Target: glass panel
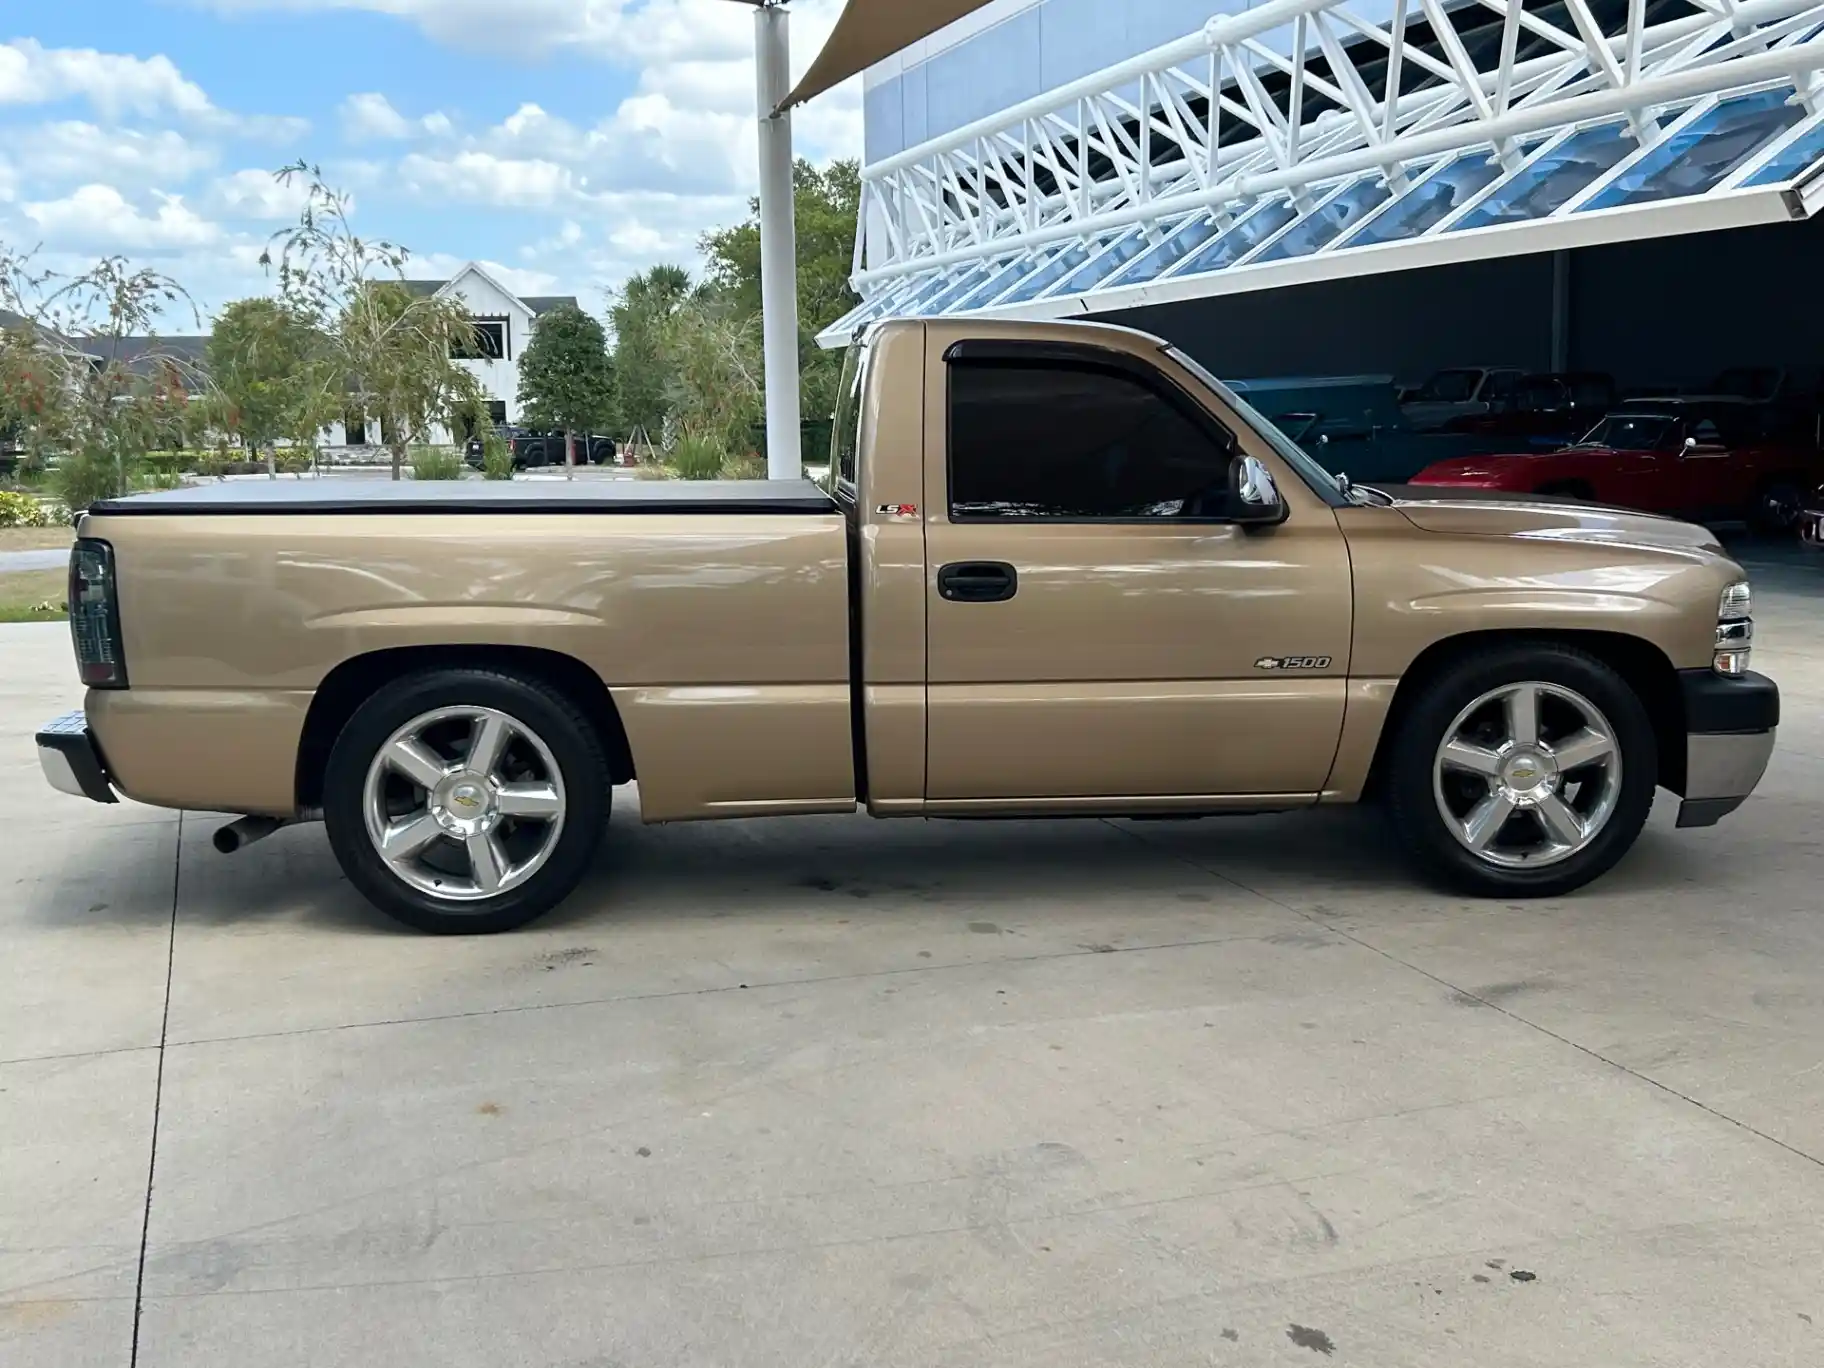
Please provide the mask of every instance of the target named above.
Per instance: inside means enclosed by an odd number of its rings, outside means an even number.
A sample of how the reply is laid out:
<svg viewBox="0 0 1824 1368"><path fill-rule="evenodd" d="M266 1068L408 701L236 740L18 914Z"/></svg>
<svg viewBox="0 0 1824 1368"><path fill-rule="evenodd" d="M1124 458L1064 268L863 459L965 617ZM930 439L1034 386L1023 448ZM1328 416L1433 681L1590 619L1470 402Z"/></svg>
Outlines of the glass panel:
<svg viewBox="0 0 1824 1368"><path fill-rule="evenodd" d="M944 290L953 278L948 270L940 269L915 278L918 282L903 300L896 305L896 311L904 316L915 317L922 316L927 312L926 303Z"/></svg>
<svg viewBox="0 0 1824 1368"><path fill-rule="evenodd" d="M1046 288L1083 264L1091 254L1091 248L1079 242L1070 244L1025 278L1012 290L994 301L998 305L1019 303L1033 298Z"/></svg>
<svg viewBox="0 0 1824 1368"><path fill-rule="evenodd" d="M1148 243L1143 229L1134 227L1115 239L1111 246L1068 275L1060 284L1047 292L1047 298L1072 294L1092 289L1111 272L1119 269L1145 249Z"/></svg>
<svg viewBox="0 0 1824 1368"><path fill-rule="evenodd" d="M1667 137L1582 208L1592 209L1639 204L1705 193L1771 138L1803 118L1803 109L1785 103L1789 89L1765 91L1724 102Z"/></svg>
<svg viewBox="0 0 1824 1368"><path fill-rule="evenodd" d="M1253 261L1262 262L1291 259L1310 254L1356 225L1369 212L1385 201L1392 192L1377 174L1356 182L1334 196L1289 230Z"/></svg>
<svg viewBox="0 0 1824 1368"><path fill-rule="evenodd" d="M1006 262L1003 258L990 262L979 262L966 268L960 276L953 277L947 287L926 301L923 310L926 316L940 315L952 303L999 269Z"/></svg>
<svg viewBox="0 0 1824 1368"><path fill-rule="evenodd" d="M1456 231L1537 219L1551 214L1636 148L1633 140L1623 134L1623 125L1616 123L1582 130L1547 150L1517 171L1448 231Z"/></svg>
<svg viewBox="0 0 1824 1368"><path fill-rule="evenodd" d="M1339 248L1354 248L1410 239L1421 236L1462 206L1502 174L1502 168L1488 154L1477 152L1459 156L1433 175L1411 186L1387 209L1339 243Z"/></svg>
<svg viewBox="0 0 1824 1368"><path fill-rule="evenodd" d="M1141 284L1153 279L1205 243L1220 230L1208 215L1198 215L1134 260L1132 264L1106 282L1108 286Z"/></svg>
<svg viewBox="0 0 1824 1368"><path fill-rule="evenodd" d="M1267 201L1204 246L1171 274L1176 278L1205 273L1226 268L1291 222L1296 213L1289 199Z"/></svg>
<svg viewBox="0 0 1824 1368"><path fill-rule="evenodd" d="M1000 269L996 270L985 280L948 308L948 312L954 314L985 306L1048 255L1060 249L1054 248L1040 248L1016 258Z"/></svg>
<svg viewBox="0 0 1824 1368"><path fill-rule="evenodd" d="M1820 123L1795 139L1793 143L1772 158L1767 165L1743 183L1747 186L1764 186L1796 179L1814 162L1824 157L1824 123Z"/></svg>

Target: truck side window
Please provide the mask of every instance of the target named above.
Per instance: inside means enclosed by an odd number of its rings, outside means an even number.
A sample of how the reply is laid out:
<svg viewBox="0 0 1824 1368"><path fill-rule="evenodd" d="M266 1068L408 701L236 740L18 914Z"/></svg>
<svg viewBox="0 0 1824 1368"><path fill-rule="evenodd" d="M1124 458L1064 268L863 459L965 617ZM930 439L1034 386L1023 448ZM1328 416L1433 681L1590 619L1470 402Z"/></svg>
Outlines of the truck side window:
<svg viewBox="0 0 1824 1368"><path fill-rule="evenodd" d="M838 390L838 403L833 426L833 474L835 486L851 499L855 496L862 410L862 393L868 349L868 344L857 342L846 353Z"/></svg>
<svg viewBox="0 0 1824 1368"><path fill-rule="evenodd" d="M1212 423L1200 422L1181 405L1135 376L1091 364L953 360L949 368L949 440L950 516L957 520L1049 519L1071 521L1224 518L1227 513L1229 450Z"/></svg>

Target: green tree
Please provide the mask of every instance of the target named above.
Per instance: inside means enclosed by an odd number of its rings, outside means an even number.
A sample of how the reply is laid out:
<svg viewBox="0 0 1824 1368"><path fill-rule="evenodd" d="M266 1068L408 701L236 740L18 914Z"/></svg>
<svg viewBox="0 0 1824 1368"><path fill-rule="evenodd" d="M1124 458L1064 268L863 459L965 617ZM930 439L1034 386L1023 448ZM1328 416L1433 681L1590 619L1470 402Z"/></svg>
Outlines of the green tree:
<svg viewBox="0 0 1824 1368"><path fill-rule="evenodd" d="M168 275L110 256L74 276L36 268L32 259L0 244L0 394L34 465L56 454L59 491L73 510L128 491L147 451L160 441L195 429L191 399L203 383L196 366L158 340L157 324L172 311L196 310L182 287Z"/></svg>
<svg viewBox="0 0 1824 1368"><path fill-rule="evenodd" d="M699 449L714 447L724 459L744 453L751 444L751 431L763 413L763 362L758 318L741 313L725 296L702 291L674 311L666 321L659 352L667 378L666 399L672 436Z"/></svg>
<svg viewBox="0 0 1824 1368"><path fill-rule="evenodd" d="M608 353L605 331L598 321L573 305L562 305L545 313L539 320L529 345L522 352L519 364L519 396L528 424L565 432L567 471L575 466L575 433L599 433L611 426L614 410L614 371Z"/></svg>
<svg viewBox="0 0 1824 1368"><path fill-rule="evenodd" d="M391 454L393 479L401 479L409 448L427 440L434 426L453 427L482 400L479 381L454 358L473 347L474 321L458 299L416 294L405 285L403 272L408 250L386 241L364 239L353 229L349 197L324 183L320 169L299 162L276 173L283 184L303 180L308 194L297 225L276 235L262 261L277 266L280 298L325 340L328 362L344 389L348 409L379 421L382 437Z"/></svg>
<svg viewBox="0 0 1824 1368"><path fill-rule="evenodd" d="M821 170L800 159L794 168L802 413L808 418L828 418L835 410L842 355L817 348L814 336L861 303L850 282L860 201L860 169L854 160L840 160ZM704 235L701 246L707 257L709 279L731 296L735 308L744 315L757 316L761 313L761 263L758 200L750 202L750 217L741 224Z"/></svg>
<svg viewBox="0 0 1824 1368"><path fill-rule="evenodd" d="M613 355L619 416L630 434L643 430L653 440L663 434L669 412L668 391L670 384L662 354L669 319L692 297L693 287L689 273L679 266L660 264L630 278L610 302L610 318L615 338Z"/></svg>
<svg viewBox="0 0 1824 1368"><path fill-rule="evenodd" d="M336 418L342 400L328 356L328 341L302 314L282 300L257 297L230 302L216 318L205 356L211 395L207 408L213 427L224 436L238 437L249 452L264 451L269 475L277 477L276 446L280 439L313 446L316 434Z"/></svg>

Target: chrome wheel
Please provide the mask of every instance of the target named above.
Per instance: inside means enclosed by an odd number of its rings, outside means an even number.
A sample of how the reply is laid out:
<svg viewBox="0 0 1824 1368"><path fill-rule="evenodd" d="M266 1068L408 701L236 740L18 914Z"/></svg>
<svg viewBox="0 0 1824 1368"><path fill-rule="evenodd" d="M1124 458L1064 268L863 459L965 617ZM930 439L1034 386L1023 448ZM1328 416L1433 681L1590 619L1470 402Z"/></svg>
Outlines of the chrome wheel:
<svg viewBox="0 0 1824 1368"><path fill-rule="evenodd" d="M1432 769L1437 808L1454 838L1480 860L1506 868L1535 868L1559 863L1586 849L1609 823L1621 794L1622 756L1615 732L1600 710L1581 694L1557 684L1529 680L1488 691L1457 715L1437 751Z"/></svg>
<svg viewBox="0 0 1824 1368"><path fill-rule="evenodd" d="M550 860L565 826L566 800L562 774L549 747L530 728L505 713L485 707L454 706L425 713L398 729L377 752L368 770L362 797L367 834L391 873L415 889L440 899L474 903L509 891L531 879Z"/></svg>

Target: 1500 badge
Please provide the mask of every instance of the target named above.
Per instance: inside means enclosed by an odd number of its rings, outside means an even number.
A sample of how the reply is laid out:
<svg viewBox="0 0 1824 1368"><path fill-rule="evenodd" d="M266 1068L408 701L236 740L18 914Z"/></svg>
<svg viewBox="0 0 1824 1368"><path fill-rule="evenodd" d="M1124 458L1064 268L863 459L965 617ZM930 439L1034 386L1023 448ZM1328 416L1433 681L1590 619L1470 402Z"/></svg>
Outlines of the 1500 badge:
<svg viewBox="0 0 1824 1368"><path fill-rule="evenodd" d="M1290 656L1288 657L1265 657L1255 661L1255 668L1264 671L1305 671L1327 669L1332 663L1332 656Z"/></svg>

